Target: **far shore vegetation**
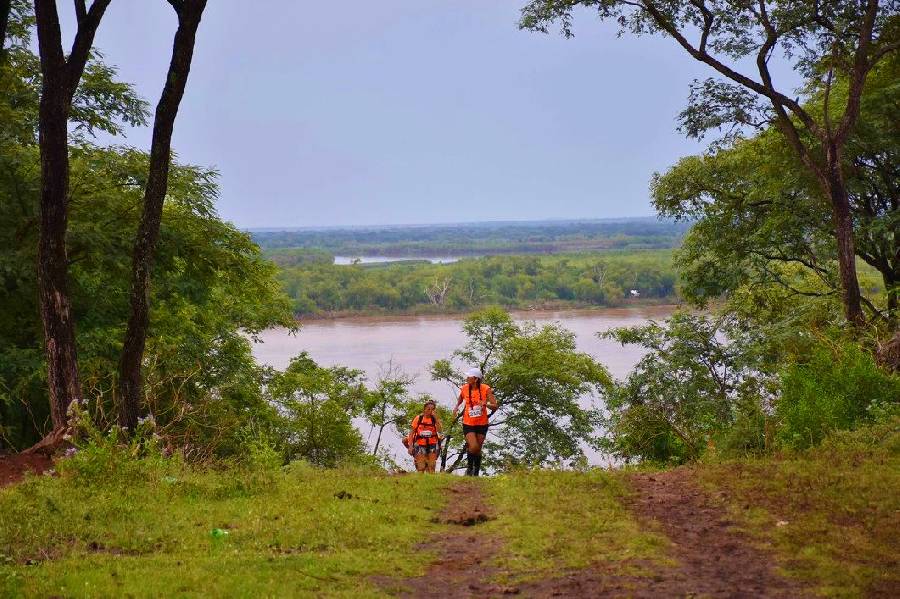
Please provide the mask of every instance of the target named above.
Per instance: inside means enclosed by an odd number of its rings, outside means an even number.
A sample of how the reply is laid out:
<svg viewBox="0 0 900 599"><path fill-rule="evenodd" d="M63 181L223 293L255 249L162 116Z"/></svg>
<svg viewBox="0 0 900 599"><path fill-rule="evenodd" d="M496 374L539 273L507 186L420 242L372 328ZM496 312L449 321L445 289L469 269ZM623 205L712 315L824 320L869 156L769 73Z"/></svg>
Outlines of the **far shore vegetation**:
<svg viewBox="0 0 900 599"><path fill-rule="evenodd" d="M386 314L426 314L459 313L491 305L498 305L510 309L545 309L619 307L631 303L671 303L677 300L676 283L677 279L671 250L657 250L549 255L491 256L464 259L446 264L433 264L427 261L408 261L339 265L331 263L330 256L312 260L296 260L302 251L283 250L271 252L267 255L281 265L278 277L291 301L296 316L316 316Z"/></svg>

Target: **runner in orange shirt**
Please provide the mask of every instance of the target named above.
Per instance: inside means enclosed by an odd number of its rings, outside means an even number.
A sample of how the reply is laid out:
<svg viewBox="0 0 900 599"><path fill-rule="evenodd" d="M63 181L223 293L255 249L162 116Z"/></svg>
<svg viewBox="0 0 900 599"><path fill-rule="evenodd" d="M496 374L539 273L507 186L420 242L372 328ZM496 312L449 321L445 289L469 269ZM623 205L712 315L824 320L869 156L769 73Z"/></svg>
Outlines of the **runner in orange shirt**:
<svg viewBox="0 0 900 599"><path fill-rule="evenodd" d="M415 417L412 422L412 429L407 438L408 451L414 458L417 472L424 472L435 473L436 461L440 446L442 425L435 411L436 405L434 401L429 399L424 405L423 413Z"/></svg>
<svg viewBox="0 0 900 599"><path fill-rule="evenodd" d="M466 384L461 387L457 403L453 415L455 419L461 405L465 404L463 415L463 431L467 446L467 476L479 476L481 463L481 451L489 425L489 409L492 414L498 405L492 389L482 382L483 374L478 368L472 368L466 372Z"/></svg>

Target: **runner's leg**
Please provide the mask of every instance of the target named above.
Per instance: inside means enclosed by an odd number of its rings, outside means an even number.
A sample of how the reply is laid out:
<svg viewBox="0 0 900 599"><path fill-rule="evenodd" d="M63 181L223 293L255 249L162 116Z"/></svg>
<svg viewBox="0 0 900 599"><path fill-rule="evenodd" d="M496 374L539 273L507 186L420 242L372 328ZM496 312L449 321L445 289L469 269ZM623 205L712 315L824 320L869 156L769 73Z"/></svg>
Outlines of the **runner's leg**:
<svg viewBox="0 0 900 599"><path fill-rule="evenodd" d="M426 455L422 452L417 449L414 456L416 470L421 473L425 471L426 467Z"/></svg>
<svg viewBox="0 0 900 599"><path fill-rule="evenodd" d="M480 476L480 471L482 456L482 447L485 440L486 435L478 434L476 436L477 450L475 453L475 463L473 472L474 476Z"/></svg>
<svg viewBox="0 0 900 599"><path fill-rule="evenodd" d="M477 435L473 432L469 432L465 436L467 447L467 468L466 475L470 476L474 474L474 470L476 459L476 453L478 449Z"/></svg>

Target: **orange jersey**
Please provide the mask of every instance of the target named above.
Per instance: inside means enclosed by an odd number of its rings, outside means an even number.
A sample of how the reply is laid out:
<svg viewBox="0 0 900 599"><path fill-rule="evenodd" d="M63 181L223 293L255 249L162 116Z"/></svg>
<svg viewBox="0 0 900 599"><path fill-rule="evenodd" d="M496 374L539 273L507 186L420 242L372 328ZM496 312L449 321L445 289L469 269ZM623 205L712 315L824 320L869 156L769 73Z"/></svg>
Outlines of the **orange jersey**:
<svg viewBox="0 0 900 599"><path fill-rule="evenodd" d="M459 397L465 404L463 415L463 425L480 426L488 424L488 415L486 401L491 393L491 389L488 385L482 384L478 388L470 389L469 385L466 384L461 387Z"/></svg>
<svg viewBox="0 0 900 599"><path fill-rule="evenodd" d="M424 415L419 415L413 420L412 425L411 439L418 445L432 445L438 442L437 420L435 416L428 417Z"/></svg>

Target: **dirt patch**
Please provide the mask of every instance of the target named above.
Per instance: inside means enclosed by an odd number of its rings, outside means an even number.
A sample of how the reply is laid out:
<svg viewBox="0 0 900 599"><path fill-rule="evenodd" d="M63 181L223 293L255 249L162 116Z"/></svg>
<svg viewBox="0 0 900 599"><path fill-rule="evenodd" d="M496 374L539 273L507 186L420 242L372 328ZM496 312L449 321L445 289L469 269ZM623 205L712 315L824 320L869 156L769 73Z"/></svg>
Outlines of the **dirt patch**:
<svg viewBox="0 0 900 599"><path fill-rule="evenodd" d="M50 470L53 466L52 459L41 453L18 453L20 454L4 455L0 456L0 488L19 481L29 472L37 474Z"/></svg>
<svg viewBox="0 0 900 599"><path fill-rule="evenodd" d="M801 597L809 594L800 583L786 579L775 572L775 561L771 554L753 545L750 537L734 529L734 524L723 508L698 487L690 470L682 468L655 474L634 474L629 478L634 494L628 501L630 510L641 520L668 537L674 545L672 555L679 563L676 567L660 570L633 591L632 596L669 595L697 595L713 597Z"/></svg>
<svg viewBox="0 0 900 599"><path fill-rule="evenodd" d="M502 544L495 536L490 536L480 531L476 525L494 518L486 507L486 501L477 482L465 480L454 484L449 490L451 496L447 507L435 518L435 522L458 525L460 529L454 529L448 534L437 536L421 547L424 551L437 549L439 557L421 576L401 580L385 578L377 580L379 585L404 597L420 597L438 594L455 597L490 597L517 593L518 589L504 587L488 582L497 570L491 565Z"/></svg>
<svg viewBox="0 0 900 599"><path fill-rule="evenodd" d="M432 522L464 526L472 526L494 519L490 512L485 504L485 500L477 483L465 481L449 488L450 500L447 506L439 515L432 519Z"/></svg>
<svg viewBox="0 0 900 599"><path fill-rule="evenodd" d="M595 597L637 598L642 599L665 597L684 597L707 596L708 593L697 590L697 586L683 572L672 572L658 573L660 569L658 564L636 560L631 560L614 565L597 565L581 570L570 570L560 576L526 582L518 587L523 597L553 597L572 598ZM646 575L630 575L621 573L636 570L644 571Z"/></svg>

